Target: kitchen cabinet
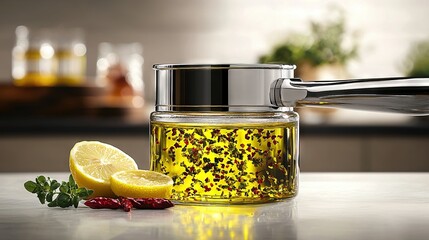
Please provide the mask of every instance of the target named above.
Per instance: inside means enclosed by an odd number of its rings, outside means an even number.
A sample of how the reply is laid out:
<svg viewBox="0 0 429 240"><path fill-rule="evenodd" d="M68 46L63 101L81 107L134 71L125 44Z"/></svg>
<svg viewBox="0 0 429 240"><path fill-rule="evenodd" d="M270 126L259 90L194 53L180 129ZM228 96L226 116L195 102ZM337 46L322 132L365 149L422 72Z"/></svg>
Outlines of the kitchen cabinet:
<svg viewBox="0 0 429 240"><path fill-rule="evenodd" d="M141 169L149 169L149 141L147 135L139 136L133 136L94 134L77 134L72 136L68 135L42 136L16 136L0 137L0 151L2 154L0 164L0 171L5 172L26 172L41 171L45 172L62 171L69 171L69 154L71 149L76 142L86 140L94 140L112 144L128 154L133 158Z"/></svg>
<svg viewBox="0 0 429 240"><path fill-rule="evenodd" d="M373 137L369 138L367 143L368 147L368 155L369 159L367 167L372 171L429 171L429 137L414 137L406 136L404 137L398 137L394 138L384 137Z"/></svg>
<svg viewBox="0 0 429 240"><path fill-rule="evenodd" d="M300 158L301 162L300 166L302 171L328 171L332 172L339 171L359 171L363 170L362 161L364 153L362 147L362 142L360 137L347 137L337 136L333 137L325 136L301 136L301 148L300 152L301 154Z"/></svg>
<svg viewBox="0 0 429 240"><path fill-rule="evenodd" d="M346 137L342 136L305 136L301 137L301 169L304 171L338 171L342 172L347 171L374 171L378 172L393 171L429 171L429 136L405 136L401 135L389 136L367 136L364 134Z"/></svg>

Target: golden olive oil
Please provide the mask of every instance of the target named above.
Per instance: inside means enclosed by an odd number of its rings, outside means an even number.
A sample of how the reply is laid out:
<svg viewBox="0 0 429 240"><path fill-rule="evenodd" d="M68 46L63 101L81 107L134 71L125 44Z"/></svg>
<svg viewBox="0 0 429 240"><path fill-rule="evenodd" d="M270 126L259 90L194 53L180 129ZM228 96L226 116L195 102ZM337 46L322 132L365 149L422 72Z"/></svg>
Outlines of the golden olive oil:
<svg viewBox="0 0 429 240"><path fill-rule="evenodd" d="M15 79L14 82L17 86L53 86L57 84L56 74L58 66L58 60L54 52L53 55L48 57L43 57L40 49L31 48L27 50L25 54L26 70L25 74L19 79Z"/></svg>
<svg viewBox="0 0 429 240"><path fill-rule="evenodd" d="M255 203L272 201L296 196L298 187L298 165L297 126L296 122L282 123L245 125L241 124L204 124L164 123L152 121L151 126L151 170L166 174L173 178L174 182L172 199L185 203L237 203Z"/></svg>

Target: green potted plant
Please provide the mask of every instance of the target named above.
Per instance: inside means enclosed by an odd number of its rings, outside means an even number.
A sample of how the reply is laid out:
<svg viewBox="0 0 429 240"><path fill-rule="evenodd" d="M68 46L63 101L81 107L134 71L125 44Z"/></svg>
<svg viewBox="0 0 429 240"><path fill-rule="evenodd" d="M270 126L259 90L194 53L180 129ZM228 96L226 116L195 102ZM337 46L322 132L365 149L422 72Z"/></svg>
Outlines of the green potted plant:
<svg viewBox="0 0 429 240"><path fill-rule="evenodd" d="M406 57L404 64L404 72L405 76L414 77L429 77L429 40L418 42L412 45Z"/></svg>
<svg viewBox="0 0 429 240"><path fill-rule="evenodd" d="M345 21L342 11L338 19L324 23L320 23L313 21L310 22L310 33L306 35L302 34L294 34L281 43L274 47L271 52L258 58L260 63L278 63L293 64L297 65L296 76L306 80L317 80L322 78L318 72L321 68L330 68L337 72L337 77L345 77L345 65L348 61L357 57L358 48L356 42L352 42L351 47L344 47L344 40L346 36Z"/></svg>

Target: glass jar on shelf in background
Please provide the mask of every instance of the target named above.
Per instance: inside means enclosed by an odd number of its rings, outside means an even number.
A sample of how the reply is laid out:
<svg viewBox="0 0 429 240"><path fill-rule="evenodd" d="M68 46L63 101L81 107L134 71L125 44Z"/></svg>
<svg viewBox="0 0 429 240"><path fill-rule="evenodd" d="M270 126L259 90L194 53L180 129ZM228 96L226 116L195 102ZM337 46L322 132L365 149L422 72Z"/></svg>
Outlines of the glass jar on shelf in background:
<svg viewBox="0 0 429 240"><path fill-rule="evenodd" d="M58 45L57 49L56 54L58 58L58 69L57 76L59 85L63 85L76 86L81 85L85 83L86 67L86 53L87 49L84 40L84 32L80 29L63 29L57 31L58 39Z"/></svg>
<svg viewBox="0 0 429 240"><path fill-rule="evenodd" d="M58 61L55 50L56 44L53 32L49 30L45 29L30 32L26 27L20 26L16 29L17 39L17 43L13 51L13 65L12 74L14 78L14 83L19 86L52 86L57 84L57 79Z"/></svg>
<svg viewBox="0 0 429 240"><path fill-rule="evenodd" d="M142 108L144 104L143 92L144 88L143 75L143 66L144 60L142 54L142 46L138 43L132 43L116 44L103 42L99 46L99 56L97 62L97 73L96 84L100 86L106 87L108 92L107 103L112 106Z"/></svg>

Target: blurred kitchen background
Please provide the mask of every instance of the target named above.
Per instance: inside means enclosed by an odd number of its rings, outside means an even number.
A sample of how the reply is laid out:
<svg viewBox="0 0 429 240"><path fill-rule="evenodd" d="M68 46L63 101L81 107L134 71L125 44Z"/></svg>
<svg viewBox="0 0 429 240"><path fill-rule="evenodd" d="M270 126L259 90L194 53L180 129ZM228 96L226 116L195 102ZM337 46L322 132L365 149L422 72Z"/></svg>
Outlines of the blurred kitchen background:
<svg viewBox="0 0 429 240"><path fill-rule="evenodd" d="M169 0L123 0L61 1L1 0L0 7L0 172L29 171L68 171L68 154L74 143L81 140L97 140L110 143L120 148L135 158L141 168L149 168L148 120L154 104L154 73L151 66L156 63L243 63L278 62L298 65L296 75L305 80L403 76L429 77L429 2L418 0L383 0L373 1L331 0L327 1L305 0L297 1L265 0L208 1L194 0L179 1ZM298 109L301 116L301 171L429 171L429 118L346 110Z"/></svg>

